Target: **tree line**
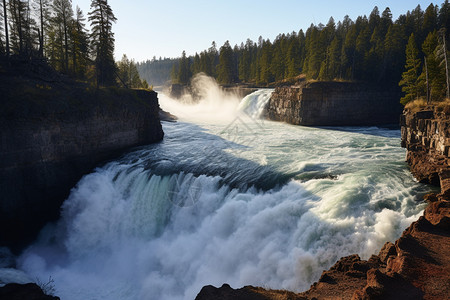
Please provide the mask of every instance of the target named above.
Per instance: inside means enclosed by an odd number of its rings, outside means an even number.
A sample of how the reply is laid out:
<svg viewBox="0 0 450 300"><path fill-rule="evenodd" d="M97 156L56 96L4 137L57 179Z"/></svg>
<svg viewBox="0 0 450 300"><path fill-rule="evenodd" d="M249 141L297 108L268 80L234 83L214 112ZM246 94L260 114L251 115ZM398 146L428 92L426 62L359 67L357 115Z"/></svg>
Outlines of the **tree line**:
<svg viewBox="0 0 450 300"><path fill-rule="evenodd" d="M24 59L45 59L56 70L62 73L103 86L117 85L119 83L124 85L138 82L130 80L130 76L120 79L119 73L125 75L125 70L136 68L134 61L123 60L116 65L114 58L114 46L115 40L112 26L117 20L107 0L92 0L87 18L77 5L74 11L71 0L3 0L0 4L0 56L7 57L20 57ZM137 87L144 86L145 82L140 81ZM86 22L90 23L90 32L86 27Z"/></svg>
<svg viewBox="0 0 450 300"><path fill-rule="evenodd" d="M331 17L327 24L311 25L307 30L278 35L273 42L260 37L256 43L249 39L244 43L232 47L228 40L218 50L215 43L208 49L189 57L183 52L173 65L172 72L172 81L183 84L188 84L191 77L197 73L202 72L217 79L220 84L251 83L259 85L266 85L303 74L309 79L327 81L331 80L368 81L389 88L398 88L399 82L408 96L401 103L405 103L425 93L423 71L425 57L428 63L431 94L436 100L445 97L441 84L448 67L441 64L443 53L447 53L447 48L442 47L444 41L448 40L448 30L450 23L450 6L447 0L439 6L431 4L423 11L419 4L415 9L400 16L394 21L389 7L380 13L378 6L374 8L369 16L360 16L354 21L347 16L337 23ZM414 35L414 43L417 47L415 57L418 61L410 75L415 78L406 80L402 76L405 68L409 69L407 62L407 46L411 36ZM419 89L413 98L410 94L411 89ZM411 81L417 81L412 88Z"/></svg>
<svg viewBox="0 0 450 300"><path fill-rule="evenodd" d="M151 83L156 86L160 86L165 84L171 80L171 72L172 68L176 61L175 59L158 57L160 58L153 57L152 59L141 62L135 63L141 77L145 79L146 81Z"/></svg>

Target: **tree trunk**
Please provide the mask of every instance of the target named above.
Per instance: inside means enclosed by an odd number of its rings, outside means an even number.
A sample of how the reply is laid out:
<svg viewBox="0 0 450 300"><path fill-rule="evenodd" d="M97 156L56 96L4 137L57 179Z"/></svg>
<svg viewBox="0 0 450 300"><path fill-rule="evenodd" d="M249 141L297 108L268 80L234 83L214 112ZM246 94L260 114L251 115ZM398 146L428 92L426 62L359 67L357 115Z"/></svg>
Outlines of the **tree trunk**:
<svg viewBox="0 0 450 300"><path fill-rule="evenodd" d="M426 56L424 59L426 75L426 97L427 103L428 105L431 101L431 98L429 86L429 78L428 74L427 61Z"/></svg>
<svg viewBox="0 0 450 300"><path fill-rule="evenodd" d="M6 55L9 56L10 54L9 41L8 30L8 26L7 13L6 0L3 0L4 18L5 25L5 29L6 47Z"/></svg>
<svg viewBox="0 0 450 300"><path fill-rule="evenodd" d="M445 61L446 77L446 81L447 85L446 96L448 98L450 98L450 87L449 76L448 61L447 54L446 39L445 30L443 35L444 55Z"/></svg>
<svg viewBox="0 0 450 300"><path fill-rule="evenodd" d="M44 22L43 9L43 5L42 0L39 1L40 7L40 31L39 40L40 46L39 50L39 54L42 58L44 55L43 53L44 49Z"/></svg>

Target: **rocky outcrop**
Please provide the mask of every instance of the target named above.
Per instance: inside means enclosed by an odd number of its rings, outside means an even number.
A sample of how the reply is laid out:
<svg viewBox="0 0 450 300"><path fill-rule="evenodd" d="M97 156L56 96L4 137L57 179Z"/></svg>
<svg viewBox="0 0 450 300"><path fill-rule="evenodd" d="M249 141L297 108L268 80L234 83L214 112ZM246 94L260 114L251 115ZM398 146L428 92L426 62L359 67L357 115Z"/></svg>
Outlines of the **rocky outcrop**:
<svg viewBox="0 0 450 300"><path fill-rule="evenodd" d="M4 286L0 288L0 300L22 300L26 299L27 300L59 300L60 298L58 297L46 295L39 286L33 283L25 284L24 285L12 283Z"/></svg>
<svg viewBox="0 0 450 300"><path fill-rule="evenodd" d="M0 246L9 246L16 250L30 242L46 222L58 219L60 206L80 178L99 164L115 157L131 147L147 144L161 140L163 133L158 114L159 108L156 92L110 88L100 89L61 78L50 80L34 76L2 72L0 67L0 142Z"/></svg>
<svg viewBox="0 0 450 300"><path fill-rule="evenodd" d="M201 291L194 300L225 300L229 299L238 300L267 300L271 299L284 300L304 300L308 299L292 292L279 290L268 290L263 288L250 286L246 286L240 289L232 289L228 284L224 284L219 288L210 285L203 287Z"/></svg>
<svg viewBox="0 0 450 300"><path fill-rule="evenodd" d="M197 296L196 300L265 299L350 299L354 300L371 299L385 299L389 300L406 299L447 299L450 292L450 222L450 200L433 196L428 197L429 204L421 218L410 226L395 243L387 242L378 254L373 256L367 261L363 260L357 255L352 255L342 258L328 270L323 272L318 282L314 283L308 291L297 294L285 291L275 290L269 290L248 286L234 290L227 285L217 288L210 286L204 287Z"/></svg>
<svg viewBox="0 0 450 300"><path fill-rule="evenodd" d="M415 178L421 182L433 184L442 187L442 193L447 193L447 197L450 196L450 105L443 105L439 106L429 106L418 111L406 108L400 119L402 139L402 146L407 148L407 161L410 166L411 171Z"/></svg>
<svg viewBox="0 0 450 300"><path fill-rule="evenodd" d="M399 97L398 91L394 90L385 90L363 83L341 82L309 82L303 81L298 86L278 87L274 91L266 108L266 115L270 120L286 122L295 125L318 126L349 126L395 124L398 122L398 116L401 112L401 107L398 101Z"/></svg>

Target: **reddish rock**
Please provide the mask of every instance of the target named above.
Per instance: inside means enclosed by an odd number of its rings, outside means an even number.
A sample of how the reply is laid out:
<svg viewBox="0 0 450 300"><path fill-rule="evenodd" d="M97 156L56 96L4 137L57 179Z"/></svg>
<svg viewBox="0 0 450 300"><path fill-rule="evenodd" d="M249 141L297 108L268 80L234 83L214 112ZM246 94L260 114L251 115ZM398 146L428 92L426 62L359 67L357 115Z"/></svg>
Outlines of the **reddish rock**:
<svg viewBox="0 0 450 300"><path fill-rule="evenodd" d="M398 255L397 254L394 244L390 242L386 242L385 244L380 251L380 252L378 255L380 259L383 263L386 263L389 257L394 256Z"/></svg>
<svg viewBox="0 0 450 300"><path fill-rule="evenodd" d="M302 297L292 292L279 290L267 290L262 288L250 286L246 286L240 289L232 289L228 284L224 284L219 288L210 285L202 288L202 289L195 299L196 300L240 300L267 300L271 299L286 300L307 300L307 298Z"/></svg>

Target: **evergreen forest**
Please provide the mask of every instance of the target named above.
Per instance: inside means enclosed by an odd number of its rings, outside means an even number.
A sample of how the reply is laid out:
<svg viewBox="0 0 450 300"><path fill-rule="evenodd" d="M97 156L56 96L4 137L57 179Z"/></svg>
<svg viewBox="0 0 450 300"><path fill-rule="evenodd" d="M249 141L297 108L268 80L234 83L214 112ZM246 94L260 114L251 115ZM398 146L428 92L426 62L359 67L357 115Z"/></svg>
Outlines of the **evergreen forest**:
<svg viewBox="0 0 450 300"><path fill-rule="evenodd" d="M114 46L115 40L112 26L117 20L107 0L91 0L90 10L86 16L78 6L73 10L72 0L2 0L0 4L0 59L7 60L37 61L41 60L48 63L57 71L79 80L86 81L98 86L114 86L121 85L127 87L144 88L148 87L147 83L139 78L136 64L125 56L117 64L114 59ZM90 30L87 29L87 21L90 26Z"/></svg>
<svg viewBox="0 0 450 300"><path fill-rule="evenodd" d="M141 73L145 79L151 68L150 63L155 67L163 61L166 73L171 64L171 78L173 83L188 84L192 76L201 72L213 77L222 85L227 85L243 83L265 86L304 74L307 79L325 81L364 81L388 88L401 88L405 96L400 100L403 104L420 97L435 100L448 99L448 66L447 61L450 20L450 4L447 0L440 5L430 4L424 11L420 5L394 20L390 9L386 8L381 12L376 6L368 16L361 16L352 21L348 16L337 22L331 17L326 24L311 25L307 30L278 35L273 41L260 37L256 43L249 39L243 44L232 46L227 40L219 49L214 41L210 48L189 57L184 51L179 58L171 60L155 60L139 63L140 70L147 68L146 73Z"/></svg>

